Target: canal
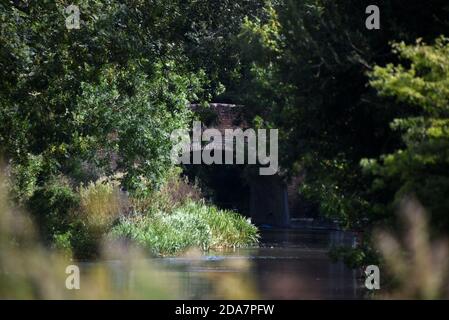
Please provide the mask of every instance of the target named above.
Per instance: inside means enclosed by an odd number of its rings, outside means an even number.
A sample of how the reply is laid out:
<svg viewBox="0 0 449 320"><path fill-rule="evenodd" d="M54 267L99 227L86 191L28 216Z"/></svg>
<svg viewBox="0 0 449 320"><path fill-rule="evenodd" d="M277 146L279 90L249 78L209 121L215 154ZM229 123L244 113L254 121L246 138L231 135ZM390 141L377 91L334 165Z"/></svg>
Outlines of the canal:
<svg viewBox="0 0 449 320"><path fill-rule="evenodd" d="M85 262L80 266L85 270L99 268L109 275L112 286L110 290L123 292L146 299L363 299L365 292L359 271L350 269L341 262L333 262L328 256L329 248L336 245L351 245L355 239L352 234L336 230L314 229L261 229L261 241L258 247L218 250L205 253L198 250L191 250L183 255L174 257L146 258L137 263L130 264L127 259L116 259L93 262Z"/></svg>
<svg viewBox="0 0 449 320"><path fill-rule="evenodd" d="M354 239L351 234L334 230L302 230L289 229L285 230L261 230L261 247L253 248L243 248L219 251L212 251L205 254L193 254L181 257L165 258L158 259L158 263L180 282L180 297L188 299L244 299L248 298L263 299L358 299L363 298L364 292L359 272L349 269L341 262L332 262L328 255L329 248L334 245L345 244L351 244Z"/></svg>

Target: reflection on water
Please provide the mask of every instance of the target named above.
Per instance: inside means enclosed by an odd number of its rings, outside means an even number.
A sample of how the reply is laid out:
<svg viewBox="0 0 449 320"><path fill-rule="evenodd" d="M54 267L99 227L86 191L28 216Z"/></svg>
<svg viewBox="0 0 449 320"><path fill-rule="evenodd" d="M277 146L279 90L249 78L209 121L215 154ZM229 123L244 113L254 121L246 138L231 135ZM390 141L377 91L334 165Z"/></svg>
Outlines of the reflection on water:
<svg viewBox="0 0 449 320"><path fill-rule="evenodd" d="M240 298L283 299L353 299L362 298L363 291L360 287L362 282L355 270L348 269L342 262L332 263L327 254L329 246L344 243L351 244L353 238L349 234L338 231L331 231L267 230L262 232L262 243L260 248L250 248L230 250L222 252L210 252L205 255L194 257L167 258L161 259L160 263L173 272L181 281L183 298L203 299Z"/></svg>
<svg viewBox="0 0 449 320"><path fill-rule="evenodd" d="M181 257L172 257L151 259L152 270L130 269L123 268L122 261L110 261L105 264L113 276L112 282L118 287L134 291L142 284L132 274L158 272L156 278L165 279L166 287L171 293L171 298L192 299L356 299L363 298L362 280L357 271L349 269L341 262L333 263L328 256L328 250L330 246L344 243L350 245L354 239L350 234L339 231L311 230L263 230L260 247L218 251L212 251L205 254L191 252ZM85 263L84 268L92 267L100 263ZM103 266L106 262L100 262Z"/></svg>

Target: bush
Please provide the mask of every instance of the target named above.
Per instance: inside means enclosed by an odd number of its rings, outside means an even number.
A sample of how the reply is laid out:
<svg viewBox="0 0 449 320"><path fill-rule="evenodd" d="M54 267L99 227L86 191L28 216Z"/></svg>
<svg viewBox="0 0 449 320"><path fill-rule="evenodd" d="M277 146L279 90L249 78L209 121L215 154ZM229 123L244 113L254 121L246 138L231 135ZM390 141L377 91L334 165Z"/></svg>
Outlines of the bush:
<svg viewBox="0 0 449 320"><path fill-rule="evenodd" d="M80 266L82 276L80 290L67 290L65 285L67 275L64 271L68 265L73 265L70 255L63 255L43 246L41 241L36 237L35 227L27 213L17 208L10 206L5 180L0 169L0 300L11 299L105 299L164 299L181 297L176 291L177 281L168 277L164 272L153 266L144 254L130 246L123 247L113 243L106 244L102 249L101 256L103 260L112 259L121 260L121 274L126 277L131 271L133 276L126 280L128 286L117 282L117 271L108 264L99 264L92 268ZM69 245L70 232L55 237L55 242L64 246Z"/></svg>
<svg viewBox="0 0 449 320"><path fill-rule="evenodd" d="M138 215L122 218L117 226L112 229L112 237L122 237L133 240L142 245L152 250L154 254L165 255L174 254L192 247L197 247L203 250L231 247L240 247L258 244L258 229L239 214L229 211L220 210L215 207L199 202L190 201L178 208L171 214L162 212L148 215Z"/></svg>
<svg viewBox="0 0 449 320"><path fill-rule="evenodd" d="M155 254L165 255L174 254L190 247L198 247L206 250L209 246L209 229L207 224L196 217L189 215L174 215L170 216L161 216L155 217L145 216L129 218L125 218L113 229L112 233L113 237L122 237L134 240L135 242L148 248Z"/></svg>
<svg viewBox="0 0 449 320"><path fill-rule="evenodd" d="M21 163L13 163L10 168L10 171L12 180L10 184L11 193L15 199L19 203L24 203L31 198L38 187L38 178L41 173L43 165L43 161L42 156L27 155L29 156L25 159L23 159Z"/></svg>
<svg viewBox="0 0 449 320"><path fill-rule="evenodd" d="M85 186L80 187L79 191L80 199L80 215L82 219L86 221L89 225L101 228L108 228L119 215L125 198L121 199L119 187L112 182L102 182L100 180L94 183L92 182Z"/></svg>
<svg viewBox="0 0 449 320"><path fill-rule="evenodd" d="M58 234L54 235L53 239L54 241L54 248L58 250L63 255L68 256L66 257L71 257L73 253L71 240L72 238L72 231L68 231L62 234Z"/></svg>
<svg viewBox="0 0 449 320"><path fill-rule="evenodd" d="M71 215L73 212L79 205L79 196L71 187L66 177L62 176L58 176L52 178L44 185L35 191L28 202L29 209L33 214L38 223L42 237L48 242L52 242L56 235L65 233L70 229Z"/></svg>
<svg viewBox="0 0 449 320"><path fill-rule="evenodd" d="M179 168L174 168L167 174L167 178L163 186L158 190L156 190L144 197L137 198L135 197L131 199L133 208L135 212L142 213L173 212L177 207L181 206L189 201L200 201L202 198L201 190L195 185L193 185L189 182L187 177L182 177Z"/></svg>
<svg viewBox="0 0 449 320"><path fill-rule="evenodd" d="M115 220L119 217L126 203L125 197L121 195L120 191L117 185L111 182L98 180L96 183L91 182L86 186L81 186L79 189L80 202L79 209L72 217L70 240L74 253L77 258L91 258L97 256L99 252L99 245L104 235L108 233Z"/></svg>

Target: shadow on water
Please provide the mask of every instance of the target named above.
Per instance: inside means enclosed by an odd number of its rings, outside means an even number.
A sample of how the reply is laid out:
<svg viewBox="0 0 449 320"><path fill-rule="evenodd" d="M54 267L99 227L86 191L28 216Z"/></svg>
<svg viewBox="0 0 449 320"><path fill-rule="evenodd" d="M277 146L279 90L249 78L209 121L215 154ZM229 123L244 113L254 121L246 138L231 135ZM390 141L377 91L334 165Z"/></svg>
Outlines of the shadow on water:
<svg viewBox="0 0 449 320"><path fill-rule="evenodd" d="M233 299L248 298L271 299L358 299L363 298L364 291L361 287L362 283L357 271L349 269L341 262L333 263L328 256L328 250L330 246L340 244L351 244L353 238L350 234L339 231L317 230L263 230L261 246L257 248L245 248L212 252L202 255L159 259L164 268L170 270L174 276L180 279L182 290L182 297L192 299Z"/></svg>
<svg viewBox="0 0 449 320"><path fill-rule="evenodd" d="M153 268L128 270L121 260L104 262L84 263L83 268L90 268L100 264L112 271L114 286L136 291L141 283L135 283L133 275L144 272L150 274L158 270L157 279L165 279L165 287L171 290L171 298L184 299L359 299L364 298L363 282L356 270L349 269L341 262L333 263L328 255L328 250L331 246L344 244L351 245L354 239L353 235L341 231L325 230L307 230L290 229L286 230L262 230L260 247L220 250L201 254L199 251L191 251L182 256L149 259Z"/></svg>

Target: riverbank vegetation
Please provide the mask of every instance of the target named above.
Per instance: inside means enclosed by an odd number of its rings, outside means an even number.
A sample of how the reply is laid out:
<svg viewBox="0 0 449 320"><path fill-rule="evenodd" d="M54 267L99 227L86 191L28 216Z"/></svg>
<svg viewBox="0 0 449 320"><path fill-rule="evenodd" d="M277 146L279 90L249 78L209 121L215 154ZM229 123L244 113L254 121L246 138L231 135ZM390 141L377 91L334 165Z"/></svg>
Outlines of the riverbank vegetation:
<svg viewBox="0 0 449 320"><path fill-rule="evenodd" d="M103 241L131 241L157 256L180 254L191 248L196 248L206 251L212 249L244 247L258 244L258 230L250 221L239 214L228 210L221 210L206 202L201 196L200 190L179 177L179 170L173 170L163 187L143 197L136 198L120 190L118 182L103 180L98 180L74 189L63 178L46 186L45 192L37 196L38 202L32 202L34 214L41 229L41 234L47 235L46 242L55 248L77 259L89 259L98 258ZM44 208L48 208L47 214L43 216L39 214Z"/></svg>
<svg viewBox="0 0 449 320"><path fill-rule="evenodd" d="M247 219L204 200L195 184L184 182L183 174L172 163L170 133L177 129L186 129L193 119L201 118L188 107L192 102L207 109L208 101L244 105L244 120L254 128L279 128L279 159L284 181L300 176L302 182L297 192L323 216L337 221L343 228L361 233L358 247L337 249L353 267L382 262L380 252L372 236L374 228L385 228L397 233L401 226L394 217L403 198L414 196L429 212L429 231L431 238L448 235L449 151L449 6L446 0L379 1L381 30L368 30L365 25L366 9L373 1L274 0L174 1L118 1L76 0L81 13L80 29L67 29L64 12L70 1L9 1L0 3L0 153L4 160L11 199L17 206L30 212L46 245L70 252L81 258L95 257L102 238L109 237L132 239L157 254L174 254L194 245L203 248L244 246L257 242L257 231Z"/></svg>
<svg viewBox="0 0 449 320"><path fill-rule="evenodd" d="M271 126L280 128L282 133L281 162L288 175L303 174L304 180L298 191L318 207L320 214L338 220L341 226L361 233L361 242L357 248L338 249L352 266L358 266L380 262L370 233L377 227L399 229L394 217L401 201L408 196L415 196L429 211L432 236L448 235L447 214L449 207L446 196L449 191L449 165L447 154L449 149L448 120L449 41L446 36L448 5L443 1L434 1L431 5L416 1L409 1L406 8L399 0L379 3L382 25L380 30L367 30L364 23L368 15L363 14L367 5L362 1L329 2L315 1L288 2L268 6L264 19L245 19L241 36L250 63L246 76L242 81L243 92L237 91L243 104L255 106L249 110L252 116L258 115ZM412 21L420 21L419 27Z"/></svg>
<svg viewBox="0 0 449 320"><path fill-rule="evenodd" d="M101 262L91 261L84 263L74 261L67 251L55 250L43 243L32 217L21 209L13 206L8 198L7 182L0 173L0 299L96 299L184 299L188 298L182 288L183 284L177 277L152 261L146 248L140 248L128 242L117 241L109 238L103 240L98 252L98 257ZM224 293L225 297L230 299L237 297L244 299L258 298L253 289L232 272L224 274L212 284L211 291ZM99 193L110 195L109 189L102 184ZM98 202L91 210L98 210L100 203L105 204L105 202ZM247 266L240 265L238 269L245 273ZM95 217L93 223L98 226L99 218ZM240 284L229 288L229 282ZM126 279L126 286L122 283L120 279ZM99 194L91 198L98 199ZM79 288L76 290L69 290L69 288ZM93 192L90 186L88 193Z"/></svg>
<svg viewBox="0 0 449 320"><path fill-rule="evenodd" d="M237 28L239 19L233 15L242 16L251 5L247 4L245 8L227 3L216 8L207 2L194 4L161 1L118 3L111 1L80 1L80 29L66 29L64 10L71 2L42 2L0 3L1 42L0 151L5 160L11 195L16 204L31 212L47 245L73 252L78 258L91 258L97 256L100 240L113 229L119 234L139 215L153 213L159 217L153 221L141 218L152 227L148 230L137 230L143 223L138 223L132 230L146 237L152 237L151 245L155 252L173 253L193 243L206 248L213 246L236 246L256 242L256 231L247 220L229 212L219 211L199 198L191 199L170 182L174 168L170 157L171 147L170 134L173 130L186 128L194 116L188 107L189 103L204 103L223 90L215 73L217 66L199 64L203 52L194 51L208 49L207 34L215 23L205 13L218 17L225 11L230 20L219 24L227 28ZM209 222L193 224L210 212ZM178 209L179 204L189 199L193 202ZM158 234L172 229L171 235ZM199 40L204 44L196 45Z"/></svg>
<svg viewBox="0 0 449 320"><path fill-rule="evenodd" d="M213 249L242 247L258 244L258 229L240 215L233 212L217 209L216 207L197 202L188 202L170 213L160 212L148 215L143 215L124 217L112 230L112 235L116 237L122 237L133 240L142 245L149 248L156 254L174 254L193 247L205 250Z"/></svg>

